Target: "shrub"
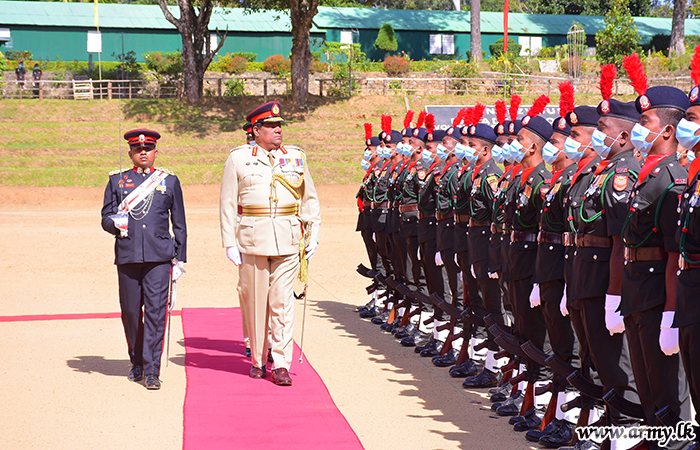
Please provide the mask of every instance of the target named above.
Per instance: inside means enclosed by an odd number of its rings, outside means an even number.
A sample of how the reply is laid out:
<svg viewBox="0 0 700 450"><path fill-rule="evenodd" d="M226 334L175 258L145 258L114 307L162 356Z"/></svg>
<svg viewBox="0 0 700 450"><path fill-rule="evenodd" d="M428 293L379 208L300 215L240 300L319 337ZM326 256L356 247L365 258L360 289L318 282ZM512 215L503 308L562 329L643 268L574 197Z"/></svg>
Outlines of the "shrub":
<svg viewBox="0 0 700 450"><path fill-rule="evenodd" d="M243 80L233 78L228 80L224 83L225 87L224 96L230 97L243 96L249 94L245 90L245 84Z"/></svg>
<svg viewBox="0 0 700 450"><path fill-rule="evenodd" d="M4 53L0 52L0 72L5 71L6 71L10 68L9 67L7 60L3 54Z"/></svg>
<svg viewBox="0 0 700 450"><path fill-rule="evenodd" d="M15 60L30 61L33 59L33 55L31 51L18 51L8 50L5 54L6 59L11 60Z"/></svg>
<svg viewBox="0 0 700 450"><path fill-rule="evenodd" d="M633 19L627 5L627 0L613 0L610 11L606 14L605 19L606 27L596 34L596 56L600 64L615 64L621 73L617 76L625 76L622 66L622 58L634 52L640 52L639 42L640 38Z"/></svg>
<svg viewBox="0 0 700 450"><path fill-rule="evenodd" d="M253 52L234 52L230 53L230 57L235 57L239 56L245 58L247 62L255 62L257 58L258 54Z"/></svg>
<svg viewBox="0 0 700 450"><path fill-rule="evenodd" d="M146 67L151 71L155 72L159 77L172 78L179 76L183 71L182 54L178 51L173 52L150 52L143 54L143 56L146 62Z"/></svg>
<svg viewBox="0 0 700 450"><path fill-rule="evenodd" d="M226 55L218 57L216 63L212 65L212 69L215 70L232 74L240 74L246 71L248 64L248 60L244 57L239 55L233 56L233 54L226 54Z"/></svg>
<svg viewBox="0 0 700 450"><path fill-rule="evenodd" d="M263 63L263 70L274 74L279 76L284 75L290 73L291 69L291 61L285 58L281 55L272 55L266 59Z"/></svg>
<svg viewBox="0 0 700 450"><path fill-rule="evenodd" d="M379 31L376 39L374 43L374 47L379 50L384 52L385 54L390 51L395 51L398 49L398 45L393 27L388 23L384 23L381 27Z"/></svg>
<svg viewBox="0 0 700 450"><path fill-rule="evenodd" d="M247 66L247 70L250 72L260 72L264 71L262 62L249 62Z"/></svg>
<svg viewBox="0 0 700 450"><path fill-rule="evenodd" d="M474 78L479 76L479 70L478 65L471 62L465 61L459 61L449 66L448 70L449 74L452 78Z"/></svg>
<svg viewBox="0 0 700 450"><path fill-rule="evenodd" d="M312 59L315 61L319 61L321 60L322 52L320 51L313 51L311 52L312 56Z"/></svg>
<svg viewBox="0 0 700 450"><path fill-rule="evenodd" d="M447 60L438 60L432 61L420 60L418 61L410 61L410 71L415 72L430 72L437 71L451 63Z"/></svg>
<svg viewBox="0 0 700 450"><path fill-rule="evenodd" d="M513 59L519 57L522 47L515 40L508 38L508 51L509 59ZM503 49L504 39L500 37L494 44L490 44L489 47L490 54L495 58L500 57L503 53Z"/></svg>
<svg viewBox="0 0 700 450"><path fill-rule="evenodd" d="M403 57L397 56L388 56L384 61L382 65L385 72L390 75L400 75L408 73L410 69L410 65L409 60Z"/></svg>
<svg viewBox="0 0 700 450"><path fill-rule="evenodd" d="M339 81L330 82L326 92L328 96L337 97L345 97L349 95L348 83L351 82L352 90L354 92L359 88L354 78L349 82L350 74L347 63L341 63L339 64L333 65L333 78Z"/></svg>
<svg viewBox="0 0 700 450"><path fill-rule="evenodd" d="M329 65L325 63L315 60L313 60L311 65L310 68L310 73L320 73L327 72L329 69Z"/></svg>

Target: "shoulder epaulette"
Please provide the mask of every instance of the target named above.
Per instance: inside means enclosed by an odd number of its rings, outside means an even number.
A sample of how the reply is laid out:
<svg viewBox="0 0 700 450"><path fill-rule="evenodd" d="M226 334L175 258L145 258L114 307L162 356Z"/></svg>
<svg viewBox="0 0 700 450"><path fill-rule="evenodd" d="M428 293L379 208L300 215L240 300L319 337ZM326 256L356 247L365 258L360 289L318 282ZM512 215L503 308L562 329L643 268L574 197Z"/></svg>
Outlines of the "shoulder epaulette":
<svg viewBox="0 0 700 450"><path fill-rule="evenodd" d="M117 169L110 172L109 173L110 176L118 174L131 170L131 167L126 167L128 168Z"/></svg>
<svg viewBox="0 0 700 450"><path fill-rule="evenodd" d="M294 145L283 145L282 147L288 151L291 150L296 150L302 153L305 153L305 151L299 147L298 147Z"/></svg>
<svg viewBox="0 0 700 450"><path fill-rule="evenodd" d="M156 170L159 170L164 172L170 175L174 175L174 172L166 168L160 167L156 167Z"/></svg>
<svg viewBox="0 0 700 450"><path fill-rule="evenodd" d="M243 144L243 145L236 147L230 150L230 152L232 152L243 149L251 149L252 147L251 145L247 144Z"/></svg>

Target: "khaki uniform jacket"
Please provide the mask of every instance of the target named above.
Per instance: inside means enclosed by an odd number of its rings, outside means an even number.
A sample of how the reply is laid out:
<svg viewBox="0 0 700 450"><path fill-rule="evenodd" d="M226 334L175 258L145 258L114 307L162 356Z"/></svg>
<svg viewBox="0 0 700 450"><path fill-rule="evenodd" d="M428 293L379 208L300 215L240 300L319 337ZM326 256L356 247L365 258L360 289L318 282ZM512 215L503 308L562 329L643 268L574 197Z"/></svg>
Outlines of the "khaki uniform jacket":
<svg viewBox="0 0 700 450"><path fill-rule="evenodd" d="M321 220L318 196L307 165L305 153L296 146L284 146L269 153L275 157L273 166L266 151L257 146L243 145L232 150L225 164L220 196L220 218L223 247L237 246L243 254L272 256L291 255L299 252L299 243L302 236L302 225L311 224L311 239L319 241ZM289 205L298 205L297 214L291 215L287 212L275 213L279 210L289 211ZM252 211L265 210L273 214L247 215Z"/></svg>

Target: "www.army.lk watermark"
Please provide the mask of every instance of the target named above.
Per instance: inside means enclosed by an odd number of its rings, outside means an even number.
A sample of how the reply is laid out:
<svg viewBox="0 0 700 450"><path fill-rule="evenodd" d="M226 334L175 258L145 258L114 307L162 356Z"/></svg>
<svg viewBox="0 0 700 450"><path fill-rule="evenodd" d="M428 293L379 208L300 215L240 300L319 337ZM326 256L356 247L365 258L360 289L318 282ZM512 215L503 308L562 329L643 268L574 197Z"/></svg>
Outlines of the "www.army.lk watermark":
<svg viewBox="0 0 700 450"><path fill-rule="evenodd" d="M598 442L608 439L611 440L620 440L620 439L656 441L660 446L665 447L672 441L692 441L696 439L695 432L691 421L682 421L677 423L675 427L665 426L646 426L630 427L612 426L592 427L588 426L575 428L579 440L592 440Z"/></svg>

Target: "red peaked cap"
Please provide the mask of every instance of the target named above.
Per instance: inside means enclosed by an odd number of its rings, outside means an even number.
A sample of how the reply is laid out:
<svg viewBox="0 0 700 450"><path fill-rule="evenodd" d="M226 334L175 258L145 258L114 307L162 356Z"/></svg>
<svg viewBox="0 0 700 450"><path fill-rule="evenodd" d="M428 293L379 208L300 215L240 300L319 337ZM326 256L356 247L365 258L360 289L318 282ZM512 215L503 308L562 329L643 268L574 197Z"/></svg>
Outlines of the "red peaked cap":
<svg viewBox="0 0 700 450"><path fill-rule="evenodd" d="M152 130L144 129L135 129L125 133L124 138L128 143L130 147L150 147L154 148L156 146L157 140L161 138L161 135L157 132Z"/></svg>

